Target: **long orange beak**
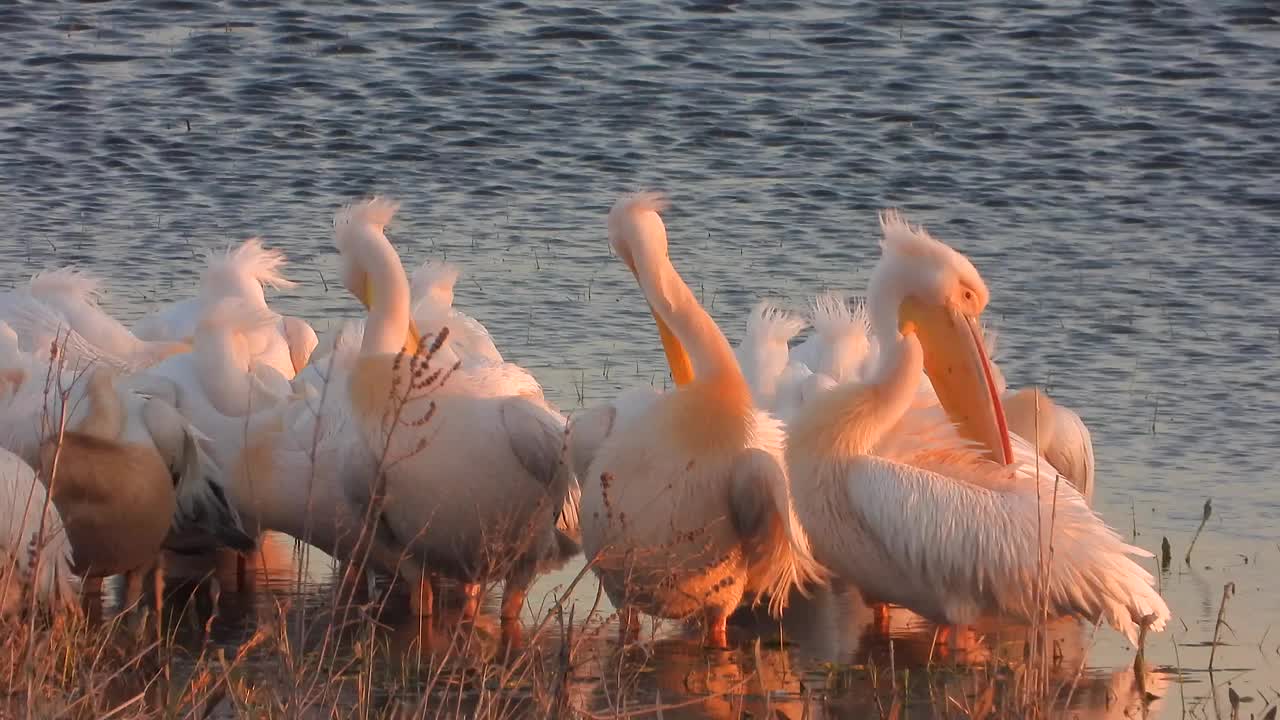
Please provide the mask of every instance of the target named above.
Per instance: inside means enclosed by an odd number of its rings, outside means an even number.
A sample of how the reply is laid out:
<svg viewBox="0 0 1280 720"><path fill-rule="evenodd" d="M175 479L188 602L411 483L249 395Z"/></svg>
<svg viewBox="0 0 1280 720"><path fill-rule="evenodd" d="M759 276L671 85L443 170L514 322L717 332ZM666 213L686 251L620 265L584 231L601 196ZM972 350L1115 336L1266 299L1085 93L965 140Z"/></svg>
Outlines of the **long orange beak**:
<svg viewBox="0 0 1280 720"><path fill-rule="evenodd" d="M403 350L406 355L413 355L417 353L421 343L421 335L417 328L414 319L410 317L405 341Z"/></svg>
<svg viewBox="0 0 1280 720"><path fill-rule="evenodd" d="M668 361L673 380L677 387L689 384L694 380L694 374L690 358L680 342L668 326L657 313L652 311L652 306L651 311L658 329L662 345Z"/></svg>
<svg viewBox="0 0 1280 720"><path fill-rule="evenodd" d="M975 318L938 305L908 298L900 309L901 323L914 327L923 349L925 370L942 406L962 435L980 444L994 461L1003 464L1012 464L1013 455L1004 408L995 383L991 363L986 353L980 328Z"/></svg>

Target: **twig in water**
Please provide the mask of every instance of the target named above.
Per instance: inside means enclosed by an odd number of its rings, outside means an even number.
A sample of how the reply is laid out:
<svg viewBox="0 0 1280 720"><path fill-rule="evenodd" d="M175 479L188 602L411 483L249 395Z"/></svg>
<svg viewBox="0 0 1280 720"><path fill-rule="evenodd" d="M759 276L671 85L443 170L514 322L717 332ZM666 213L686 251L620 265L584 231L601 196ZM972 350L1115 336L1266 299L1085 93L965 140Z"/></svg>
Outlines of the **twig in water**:
<svg viewBox="0 0 1280 720"><path fill-rule="evenodd" d="M1227 601L1234 593L1235 589L1234 582L1229 582L1224 585L1223 595L1215 625L1215 630L1208 667L1211 672L1213 670L1216 651L1219 641L1220 630L1222 626L1226 624L1224 620L1225 608Z"/></svg>
<svg viewBox="0 0 1280 720"><path fill-rule="evenodd" d="M1174 651L1179 691L1182 710L1184 717L1186 710L1186 702L1183 678L1183 673L1180 661L1179 648L1175 638L1171 629L1170 634L1170 639Z"/></svg>
<svg viewBox="0 0 1280 720"><path fill-rule="evenodd" d="M324 276L321 270L317 269L317 272L320 277L325 292L327 293L329 289L327 283L327 281Z"/></svg>
<svg viewBox="0 0 1280 720"><path fill-rule="evenodd" d="M1163 571L1167 571L1171 563L1171 545L1167 537L1162 537L1161 568Z"/></svg>
<svg viewBox="0 0 1280 720"><path fill-rule="evenodd" d="M1194 535L1184 559L1186 564L1190 565L1192 551L1197 540L1211 515L1212 510L1211 499L1206 499L1203 509L1202 519L1198 528Z"/></svg>

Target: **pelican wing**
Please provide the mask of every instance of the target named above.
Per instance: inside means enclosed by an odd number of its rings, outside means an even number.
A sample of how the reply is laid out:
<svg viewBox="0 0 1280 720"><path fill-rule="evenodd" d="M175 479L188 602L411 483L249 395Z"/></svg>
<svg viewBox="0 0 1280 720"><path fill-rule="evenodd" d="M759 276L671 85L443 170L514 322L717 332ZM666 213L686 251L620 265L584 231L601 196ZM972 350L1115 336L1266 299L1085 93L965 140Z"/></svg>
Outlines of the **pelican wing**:
<svg viewBox="0 0 1280 720"><path fill-rule="evenodd" d="M822 572L810 556L807 538L800 526L790 502L788 482L781 463L775 455L757 448L747 448L734 464L729 502L731 522L747 549L750 573L746 590L770 597L770 609L776 614L784 607L790 590L819 579Z"/></svg>
<svg viewBox="0 0 1280 720"><path fill-rule="evenodd" d="M89 274L69 268L38 273L30 282L30 293L34 298L52 308L63 317L68 325L104 354L122 358L131 358L140 352L140 341L124 325L101 309L98 303L100 281Z"/></svg>
<svg viewBox="0 0 1280 720"><path fill-rule="evenodd" d="M590 466L600 449L611 436L614 429L646 411L662 395L651 387L638 387L623 391L611 403L575 412L569 424L569 456L575 475L581 480L587 473Z"/></svg>
<svg viewBox="0 0 1280 720"><path fill-rule="evenodd" d="M564 420L553 413L542 404L525 397L518 396L503 401L500 412L501 422L511 450L520 463L530 474L546 486L548 494L559 504L567 490L563 475L559 470L563 455L563 434Z"/></svg>
<svg viewBox="0 0 1280 720"><path fill-rule="evenodd" d="M83 368L96 362L124 370L133 370L127 358L111 352L95 344L73 328L63 314L31 296L14 298L0 306L0 314L26 347L38 358L48 358L54 346L64 359L63 364L69 368Z"/></svg>
<svg viewBox="0 0 1280 720"><path fill-rule="evenodd" d="M755 415L754 443L738 455L733 465L730 498L730 517L747 547L751 566L746 590L770 595L770 609L776 614L784 608L791 587L803 589L806 585L824 580L828 573L813 557L808 537L796 515L783 455L784 434L780 423L774 416L758 411Z"/></svg>
<svg viewBox="0 0 1280 720"><path fill-rule="evenodd" d="M165 547L172 549L194 546L203 549L211 546L224 545L243 551L252 549L256 544L245 532L237 513L228 500L219 469L200 444L202 436L173 406L156 397L145 401L142 408L143 421L155 444L176 479L177 504L173 527Z"/></svg>
<svg viewBox="0 0 1280 720"><path fill-rule="evenodd" d="M1054 405L1055 416L1053 421L1054 435L1048 448L1045 448L1045 457L1072 482L1085 498L1086 502L1091 503L1094 491L1095 464L1091 434L1082 419L1073 411L1059 404Z"/></svg>
<svg viewBox="0 0 1280 720"><path fill-rule="evenodd" d="M500 364L504 362L503 358L486 327L476 319L459 311L453 311L447 324L450 330L449 342L454 348L464 364L475 364L479 363Z"/></svg>
<svg viewBox="0 0 1280 720"><path fill-rule="evenodd" d="M311 325L303 318L292 316L282 316L280 322L280 330L285 338L288 345L291 363L296 374L306 367L319 342L317 334Z"/></svg>
<svg viewBox="0 0 1280 720"><path fill-rule="evenodd" d="M936 458L932 469L861 455L847 466L846 485L850 526L831 530L845 535L844 574L874 598L907 605L937 620L968 623L983 611L996 610L1030 619L1036 616L1042 566L1048 570L1047 603L1051 613L1075 612L1090 618L1104 618L1134 641L1140 620L1151 615L1153 629L1161 630L1169 617L1169 610L1152 585L1152 576L1129 557L1151 555L1126 543L1090 510L1082 497L1050 469L1023 462L1013 471L959 452Z"/></svg>
<svg viewBox="0 0 1280 720"><path fill-rule="evenodd" d="M17 573L0 573L0 616L18 607L22 599L15 579L29 586L40 600L71 605L74 600L77 582L71 571L71 547L56 509L48 500L45 488L29 465L12 453L0 449L0 564L17 569Z"/></svg>
<svg viewBox="0 0 1280 720"><path fill-rule="evenodd" d="M550 558L544 558L544 569L558 567L581 551L578 512L581 492L568 461L564 418L541 403L525 397L515 397L502 402L501 419L511 450L522 466L534 477L544 484L556 517L556 542Z"/></svg>

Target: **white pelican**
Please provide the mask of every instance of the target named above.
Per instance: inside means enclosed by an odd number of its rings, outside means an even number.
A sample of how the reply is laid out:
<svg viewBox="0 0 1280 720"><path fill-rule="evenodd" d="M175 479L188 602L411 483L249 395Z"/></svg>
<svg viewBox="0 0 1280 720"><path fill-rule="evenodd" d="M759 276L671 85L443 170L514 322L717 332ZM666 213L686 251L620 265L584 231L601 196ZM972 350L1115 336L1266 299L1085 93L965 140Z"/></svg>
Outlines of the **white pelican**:
<svg viewBox="0 0 1280 720"><path fill-rule="evenodd" d="M495 573L507 581L500 615L513 622L522 608L525 590L540 563L573 548L554 529L554 520L564 503L569 472L562 468L563 419L546 404L537 385L526 372L508 364L448 372L421 351L410 321L409 284L397 255L382 229L395 212L396 204L378 198L341 211L334 221L344 283L369 309L356 357L346 362L330 361L323 393L288 403L284 415L275 409L247 418L246 446L238 450L232 493L251 527L282 531L307 541L341 559L363 563L364 551L375 566L409 580L414 608L423 615L432 614L431 572L467 583L468 611L474 614L478 581Z"/></svg>
<svg viewBox="0 0 1280 720"><path fill-rule="evenodd" d="M140 596L143 574L153 568L170 534L204 537L206 541L246 549L252 546L226 498L219 471L200 445L198 434L169 402L159 397L148 398L117 382L116 370L100 367L78 374L54 372L47 390L45 376L27 379L0 414L0 427L7 429L3 445L37 469L62 520L71 548L76 573L92 580L115 574L126 574L126 598L130 603Z"/></svg>
<svg viewBox="0 0 1280 720"><path fill-rule="evenodd" d="M501 392L542 398L542 389L534 377L520 366L504 361L487 329L478 321L453 307L454 295L453 289L460 272L457 267L449 263L427 260L414 272L410 282L411 308L410 333L416 337L438 336L448 327L447 339L433 351L432 362L435 367L456 367L457 371L490 374L496 370ZM313 362L298 375L293 384L295 391L309 393L313 399L322 395L331 371L347 372L353 367L361 346L365 324L364 320L346 320L325 335L315 353ZM565 553L576 554L578 537L578 504L581 492L575 476L570 476L568 493L557 524L564 536L559 538ZM560 430L564 429L565 421L554 409L547 406L559 420Z"/></svg>
<svg viewBox="0 0 1280 720"><path fill-rule="evenodd" d="M701 616L709 644L724 646L727 617L745 596L771 595L774 610L782 607L789 589L821 575L790 505L788 482L782 459L783 434L779 422L753 407L750 391L727 340L679 276L668 257L666 231L658 212L663 206L661 196L649 193L620 199L608 216L611 247L634 274L653 313L678 388L660 395L628 397L627 412L615 412L607 437L593 439L589 469L584 477L581 516L583 544L611 601L624 615L623 631L632 629L636 610L671 619Z"/></svg>
<svg viewBox="0 0 1280 720"><path fill-rule="evenodd" d="M67 346L68 353L77 360L98 361L126 370L134 370L152 365L171 355L189 351L190 345L182 341L146 341L139 338L98 305L99 280L86 273L70 268L39 273L25 286L0 295L0 318L6 321L23 341L26 351L39 351L51 341ZM36 328L44 328L48 332L39 332Z"/></svg>
<svg viewBox="0 0 1280 720"><path fill-rule="evenodd" d="M134 327L138 337L147 340L175 340L192 338L200 321L213 307L227 300L240 300L246 312L269 311L263 287L287 288L295 286L281 272L286 259L282 252L264 248L259 238L250 238L237 247L218 254L206 252L206 268L202 273L197 296L175 302L138 320ZM276 316L276 323L257 330L247 337L249 354L255 362L273 368L286 379L292 379L306 364L317 343L316 333L304 319L290 316Z"/></svg>
<svg viewBox="0 0 1280 720"><path fill-rule="evenodd" d="M796 509L811 538L817 559L870 598L902 605L928 618L951 624L968 624L986 610L1027 619L1037 615L1041 569L1048 573L1046 604L1050 612L1105 619L1133 640L1142 621L1162 630L1170 614L1152 584L1152 576L1128 556L1150 554L1127 544L1090 510L1079 493L1038 462L1026 442L1011 443L977 321L989 299L985 284L968 259L890 211L882 215L883 253L869 286L870 316L881 354L868 382L839 385L802 408L788 428L787 458L796 492ZM935 439L893 433L916 396L921 371L927 372L941 403L961 434L981 447L938 449Z"/></svg>
<svg viewBox="0 0 1280 720"><path fill-rule="evenodd" d="M843 295L828 292L815 298L810 314L815 333L790 351L784 343L767 349L761 338L771 333L789 333L794 317L763 302L753 310L739 355L771 353L768 365L755 365L755 375L743 368L753 388L766 387L773 390L772 398L758 399L758 403L785 421L791 418L800 406L839 383L866 379L875 366L879 348L871 331L865 304L859 301L851 309ZM1057 403L1037 388L1008 389L995 357L995 334L988 330L983 334L995 385L1004 402L1008 430L1026 440L1091 503L1094 487L1095 468L1090 432L1076 413ZM922 411L937 404L937 397L926 375L922 373L915 408Z"/></svg>
<svg viewBox="0 0 1280 720"><path fill-rule="evenodd" d="M479 321L453 307L455 283L461 271L450 263L427 260L413 274L411 283L412 317L423 335L436 335L443 326L450 328L447 344L464 367L486 363L499 364L504 361L489 332Z"/></svg>
<svg viewBox="0 0 1280 720"><path fill-rule="evenodd" d="M29 464L8 450L0 449L0 618L17 613L22 606L26 592L34 593L36 600L47 605L73 607L79 581L71 572L71 548L56 508L48 502L46 490Z"/></svg>

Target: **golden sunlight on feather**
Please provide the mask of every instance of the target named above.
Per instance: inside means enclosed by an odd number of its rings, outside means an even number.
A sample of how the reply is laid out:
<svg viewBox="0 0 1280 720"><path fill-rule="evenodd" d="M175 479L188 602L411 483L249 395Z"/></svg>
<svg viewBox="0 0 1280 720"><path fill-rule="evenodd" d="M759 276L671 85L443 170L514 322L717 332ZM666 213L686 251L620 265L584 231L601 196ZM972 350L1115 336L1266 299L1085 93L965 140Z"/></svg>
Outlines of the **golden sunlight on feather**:
<svg viewBox="0 0 1280 720"><path fill-rule="evenodd" d="M1042 601L1049 612L1105 620L1134 640L1142 622L1159 631L1166 624L1170 611L1152 586L1152 576L1129 557L1148 554L1123 542L1051 468L1038 466L1033 447L1007 432L996 378L982 344L978 321L989 299L985 284L967 259L893 212L882 215L883 252L871 278L868 307L880 354L876 366L864 382L836 386L799 410L788 428L787 454L800 517L809 533L816 555L840 580L857 586L869 600L897 603L939 622L965 624L987 611L1030 620ZM928 373L945 414L914 410L921 371ZM962 435L947 434L952 422ZM1042 600L1035 588L1048 589ZM1008 457L1009 465L991 459Z"/></svg>
<svg viewBox="0 0 1280 720"><path fill-rule="evenodd" d="M637 610L660 617L702 619L708 644L724 646L726 618L742 599L770 595L777 611L792 588L821 576L791 506L787 477L782 461L782 435L779 423L753 407L750 391L728 343L709 315L702 309L667 257L667 236L659 211L666 205L659 195L647 193L620 199L607 218L610 244L635 277L653 314L677 384L672 392L640 398L627 394L607 416L610 421L604 432L594 432L585 451L575 447L574 464L584 468L581 517L584 547L612 602L624 612L623 632L632 628Z"/></svg>

